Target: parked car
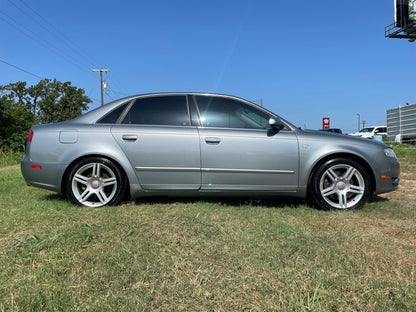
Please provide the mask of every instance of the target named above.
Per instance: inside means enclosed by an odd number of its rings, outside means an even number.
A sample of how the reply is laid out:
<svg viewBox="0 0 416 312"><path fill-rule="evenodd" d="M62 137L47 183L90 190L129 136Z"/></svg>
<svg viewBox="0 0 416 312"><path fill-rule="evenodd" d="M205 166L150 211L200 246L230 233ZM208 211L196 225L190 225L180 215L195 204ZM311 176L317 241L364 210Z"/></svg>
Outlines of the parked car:
<svg viewBox="0 0 416 312"><path fill-rule="evenodd" d="M73 204L94 207L119 204L123 199L157 195L263 196L291 196L308 198L314 206L326 209L352 209L362 207L371 194L379 194L396 190L399 182L399 164L392 149L382 143L349 136L310 130L301 130L277 115L244 99L226 95L195 93L159 93L127 97L98 108L72 120L60 123L33 126L28 135L26 153L21 163L21 170L27 184L65 194Z"/></svg>
<svg viewBox="0 0 416 312"><path fill-rule="evenodd" d="M387 135L387 127L385 126L378 126L374 127L367 127L362 129L358 132L352 133L349 135L356 136L357 136L365 138L372 139L375 135L379 135L386 139Z"/></svg>
<svg viewBox="0 0 416 312"><path fill-rule="evenodd" d="M320 129L320 131L324 131L336 133L342 134L342 130L338 128L324 128Z"/></svg>

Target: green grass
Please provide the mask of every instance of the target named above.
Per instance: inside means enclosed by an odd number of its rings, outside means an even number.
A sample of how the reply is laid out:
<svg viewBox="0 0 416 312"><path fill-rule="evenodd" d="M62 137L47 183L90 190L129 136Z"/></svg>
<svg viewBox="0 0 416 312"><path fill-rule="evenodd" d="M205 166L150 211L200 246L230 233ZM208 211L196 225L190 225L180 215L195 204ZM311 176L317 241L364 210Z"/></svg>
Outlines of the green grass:
<svg viewBox="0 0 416 312"><path fill-rule="evenodd" d="M293 200L226 201L175 199L148 199L100 209L75 207L62 197L47 191L25 186L18 167L5 167L0 174L0 311L263 311L416 311L416 222L415 203L407 200L391 201L376 198L357 211L333 212L315 210Z"/></svg>
<svg viewBox="0 0 416 312"><path fill-rule="evenodd" d="M24 154L23 152L17 152L7 151L7 152L0 149L0 168L2 167L14 165L19 163L22 158L23 158Z"/></svg>
<svg viewBox="0 0 416 312"><path fill-rule="evenodd" d="M412 169L416 169L416 145L402 144L395 144L394 143L393 148L397 156L400 161L402 168L407 169L408 169L408 167Z"/></svg>

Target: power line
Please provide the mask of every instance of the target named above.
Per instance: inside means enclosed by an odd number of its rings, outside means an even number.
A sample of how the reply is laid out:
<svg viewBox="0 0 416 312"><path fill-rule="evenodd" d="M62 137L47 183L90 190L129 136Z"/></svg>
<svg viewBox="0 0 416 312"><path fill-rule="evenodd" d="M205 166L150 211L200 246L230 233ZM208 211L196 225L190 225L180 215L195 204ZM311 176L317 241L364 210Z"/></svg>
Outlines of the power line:
<svg viewBox="0 0 416 312"><path fill-rule="evenodd" d="M20 0L21 3L33 13L36 15L39 20L36 19L28 13L23 10L23 9L19 7L13 2L9 0L16 8L23 12L28 16L29 16L38 24L44 29L54 36L63 40L68 48L69 48L74 52L79 54L83 58L87 58L86 63L97 63L93 58L84 51L75 43L63 33L56 28L52 23L47 20L34 9L30 6L24 1Z"/></svg>
<svg viewBox="0 0 416 312"><path fill-rule="evenodd" d="M4 21L16 30L28 37L54 54L64 59L84 72L85 67L93 67L90 64L98 63L78 45L40 14L31 6L27 4L25 0L14 1L16 0L8 0L15 9L19 11L19 18L13 18L12 10L7 15L4 11L0 13L0 19ZM22 13L24 18L29 19L36 23L43 30L40 32L28 26L25 26L26 22L22 20ZM114 77L109 77L117 89L121 88L119 84L115 81ZM46 34L47 32L51 37L48 38L40 34ZM125 96L128 94L120 92L116 92ZM105 93L111 98L108 91ZM39 76L33 74L34 76L39 77ZM113 92L117 91L111 90Z"/></svg>
<svg viewBox="0 0 416 312"><path fill-rule="evenodd" d="M106 89L105 91L104 91L107 96L112 100L114 101L114 99L109 93Z"/></svg>
<svg viewBox="0 0 416 312"><path fill-rule="evenodd" d="M109 92L111 92L117 97L124 97L132 95L130 94L129 94L113 90L111 87L111 83L110 86Z"/></svg>
<svg viewBox="0 0 416 312"><path fill-rule="evenodd" d="M113 76L114 72L111 72L112 75L108 75L107 78L110 83L110 87L112 85L116 87L118 90L123 89L120 84ZM122 96L124 97L126 96L130 96L131 94L132 93L128 93L117 91L112 90L112 92L117 93Z"/></svg>
<svg viewBox="0 0 416 312"><path fill-rule="evenodd" d="M9 63L1 59L0 58L0 62L4 63L5 64L15 68L28 74L38 78L42 80L43 78L35 74L30 72L15 65Z"/></svg>
<svg viewBox="0 0 416 312"><path fill-rule="evenodd" d="M24 26L8 15L3 12L0 12L3 16L7 17L10 20L7 20L3 17L0 14L0 18L2 19L17 30L44 47L53 53L64 58L71 63L80 69L83 70L84 66L82 66L78 63L75 63L78 61L70 55L56 47L52 44L46 40L37 36L33 31ZM9 21L11 21L16 25L14 25Z"/></svg>

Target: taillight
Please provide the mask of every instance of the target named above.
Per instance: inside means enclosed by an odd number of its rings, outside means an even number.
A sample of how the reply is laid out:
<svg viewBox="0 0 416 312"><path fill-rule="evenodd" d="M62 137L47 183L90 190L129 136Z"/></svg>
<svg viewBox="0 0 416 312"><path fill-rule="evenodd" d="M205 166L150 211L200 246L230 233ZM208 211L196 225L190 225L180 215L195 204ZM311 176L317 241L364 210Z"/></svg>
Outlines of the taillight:
<svg viewBox="0 0 416 312"><path fill-rule="evenodd" d="M34 133L33 130L30 130L28 134L27 141L27 143L31 143L33 138Z"/></svg>

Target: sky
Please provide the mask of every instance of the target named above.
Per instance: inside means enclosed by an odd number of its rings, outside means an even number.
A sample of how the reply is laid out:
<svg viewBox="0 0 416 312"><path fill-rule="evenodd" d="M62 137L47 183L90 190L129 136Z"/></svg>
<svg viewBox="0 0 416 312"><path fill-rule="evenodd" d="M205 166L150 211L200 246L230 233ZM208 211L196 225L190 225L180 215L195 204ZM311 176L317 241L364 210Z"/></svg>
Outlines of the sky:
<svg viewBox="0 0 416 312"><path fill-rule="evenodd" d="M100 106L100 80L98 72L91 72L92 68L111 69L102 75L108 84L104 94L104 103L130 95L155 92L211 92L238 96L259 104L262 98L264 107L302 128L317 129L322 128L322 117L329 117L332 128L341 128L345 134L358 130L358 113L367 126L386 125L386 109L415 103L416 44L405 40L384 38L384 28L394 22L394 0L307 1L255 0L213 0L207 1L173 0L131 1L83 0L62 1L50 0L0 0L0 85L25 80L29 86L38 83L41 78L57 79L83 89L93 102L89 105L90 109Z"/></svg>

